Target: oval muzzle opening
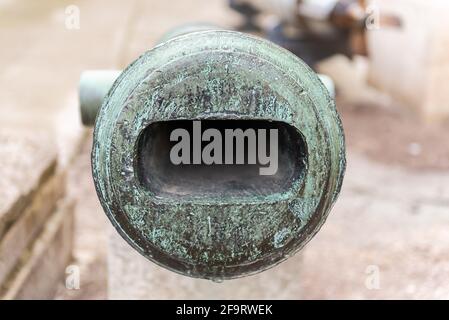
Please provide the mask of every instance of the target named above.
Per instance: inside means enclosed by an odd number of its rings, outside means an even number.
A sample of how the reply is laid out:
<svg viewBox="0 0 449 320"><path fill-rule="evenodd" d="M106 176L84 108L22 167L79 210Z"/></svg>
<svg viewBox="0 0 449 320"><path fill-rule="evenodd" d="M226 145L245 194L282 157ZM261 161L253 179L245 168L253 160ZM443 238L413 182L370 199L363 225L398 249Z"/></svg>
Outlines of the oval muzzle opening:
<svg viewBox="0 0 449 320"><path fill-rule="evenodd" d="M264 120L236 120L178 120L155 122L146 127L141 133L136 146L135 169L140 183L156 197L171 199L186 200L202 198L212 200L240 199L259 200L275 194L284 194L292 189L305 175L307 163L307 146L301 134L292 126L284 122Z"/></svg>

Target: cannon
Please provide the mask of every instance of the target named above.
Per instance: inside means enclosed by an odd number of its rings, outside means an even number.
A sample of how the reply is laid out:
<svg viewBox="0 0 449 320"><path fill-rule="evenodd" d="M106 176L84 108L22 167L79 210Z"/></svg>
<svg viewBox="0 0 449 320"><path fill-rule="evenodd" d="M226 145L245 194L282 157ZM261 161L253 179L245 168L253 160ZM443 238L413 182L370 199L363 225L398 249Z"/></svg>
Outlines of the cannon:
<svg viewBox="0 0 449 320"><path fill-rule="evenodd" d="M173 32L155 47L142 55L122 72L87 72L81 77L80 96L82 119L87 126L95 123L91 161L94 184L103 209L118 232L134 249L153 262L172 271L191 277L219 281L251 275L275 266L300 250L320 230L339 194L345 170L345 146L343 130L333 99L317 74L295 55L267 40L239 32L203 27L196 30L183 29ZM209 133L226 136L229 132L244 134L241 140L245 155L240 158L237 146L228 161L207 162L199 156L211 142ZM189 141L185 147L193 152L185 162L173 163L171 156L177 141L175 132L188 133L202 141ZM260 141L271 141L264 153L276 151L276 169L268 174L260 174L267 163L258 159L250 163L251 150L260 154ZM226 153L231 150L217 144L211 157ZM257 134L256 141L248 132Z"/></svg>

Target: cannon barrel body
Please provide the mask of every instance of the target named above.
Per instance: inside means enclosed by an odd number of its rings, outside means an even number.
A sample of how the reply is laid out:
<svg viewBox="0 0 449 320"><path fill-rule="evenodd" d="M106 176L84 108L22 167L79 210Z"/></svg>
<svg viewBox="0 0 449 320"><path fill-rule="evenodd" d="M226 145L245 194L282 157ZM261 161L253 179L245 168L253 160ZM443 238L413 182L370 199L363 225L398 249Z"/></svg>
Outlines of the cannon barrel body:
<svg viewBox="0 0 449 320"><path fill-rule="evenodd" d="M281 262L297 252L313 237L323 224L340 191L345 168L345 148L343 130L332 97L317 75L295 55L266 40L237 32L221 30L209 30L184 34L164 42L142 55L119 75L104 99L96 119L92 155L92 172L98 196L106 214L122 237L135 249L150 260L166 268L184 275L215 280L230 279L258 273ZM237 164L239 148L229 159L223 154L230 150L219 145L208 155L218 161L211 163L204 159L205 150L211 146L211 132L216 133L214 144L222 136L224 146L226 134L232 129L243 133L245 161ZM261 174L267 163L259 159L250 163L250 142L263 141L259 133L277 132L266 141L278 141L264 151L277 152L276 171ZM173 163L171 156L176 142L172 138L175 131L191 133L192 140L187 147L193 153L184 163ZM251 140L251 132L256 132L257 140ZM203 138L196 146L194 136Z"/></svg>

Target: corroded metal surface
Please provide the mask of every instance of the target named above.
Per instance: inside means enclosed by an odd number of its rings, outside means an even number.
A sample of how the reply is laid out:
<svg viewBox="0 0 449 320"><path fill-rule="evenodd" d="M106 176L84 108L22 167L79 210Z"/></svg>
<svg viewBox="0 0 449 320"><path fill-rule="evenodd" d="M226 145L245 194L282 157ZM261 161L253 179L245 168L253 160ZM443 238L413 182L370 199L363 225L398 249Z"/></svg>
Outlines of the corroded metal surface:
<svg viewBox="0 0 449 320"><path fill-rule="evenodd" d="M103 104L97 118L92 155L93 175L98 195L107 215L122 237L144 256L163 267L185 275L216 280L229 279L257 273L278 264L301 249L315 234L324 222L340 191L345 167L345 156L343 131L333 100L315 73L293 54L265 40L236 32L217 30L191 33L168 41L145 53L125 70L114 84ZM299 173L286 190L264 194L253 193L207 194L196 193L173 197L156 194L139 181L139 169L136 153L138 142L145 128L157 121L192 120L254 120L282 122L294 128L302 136L306 156L297 160L302 162Z"/></svg>
<svg viewBox="0 0 449 320"><path fill-rule="evenodd" d="M80 114L83 125L88 126L93 126L95 122L96 117L106 95L121 72L116 70L94 70L83 72L80 78L79 93Z"/></svg>

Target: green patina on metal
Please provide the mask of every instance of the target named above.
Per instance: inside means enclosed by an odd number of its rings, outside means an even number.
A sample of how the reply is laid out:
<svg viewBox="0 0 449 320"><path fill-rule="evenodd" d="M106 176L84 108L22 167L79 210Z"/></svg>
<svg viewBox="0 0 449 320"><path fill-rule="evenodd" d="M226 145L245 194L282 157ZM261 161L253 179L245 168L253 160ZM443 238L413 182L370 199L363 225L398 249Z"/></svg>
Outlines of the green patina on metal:
<svg viewBox="0 0 449 320"><path fill-rule="evenodd" d="M81 74L79 88L79 99L81 119L82 123L87 126L90 126L94 125L96 117L104 99L104 98L121 72L116 70L96 70L94 71L86 71Z"/></svg>
<svg viewBox="0 0 449 320"><path fill-rule="evenodd" d="M106 97L96 120L92 158L93 175L98 195L105 212L122 237L143 255L152 261L171 270L188 276L218 280L235 278L263 271L281 262L301 249L316 233L324 222L340 191L345 168L345 150L343 130L333 101L316 74L293 54L263 39L236 32L216 30L186 34L164 42L141 56L121 74ZM155 122L181 120L207 120L255 120L280 122L295 129L303 140L306 156L301 160L300 173L285 189L267 194L250 191L230 195L190 194L169 196L156 194L139 181L139 170L137 157L139 141L145 129Z"/></svg>

